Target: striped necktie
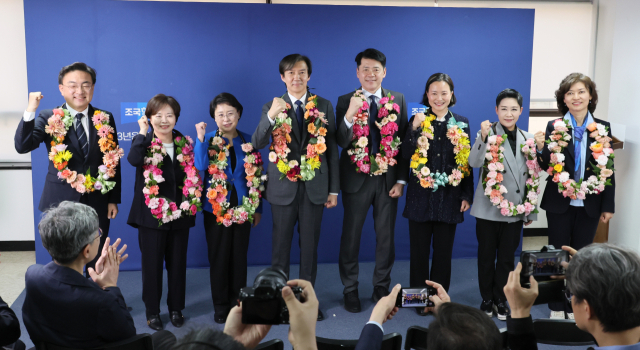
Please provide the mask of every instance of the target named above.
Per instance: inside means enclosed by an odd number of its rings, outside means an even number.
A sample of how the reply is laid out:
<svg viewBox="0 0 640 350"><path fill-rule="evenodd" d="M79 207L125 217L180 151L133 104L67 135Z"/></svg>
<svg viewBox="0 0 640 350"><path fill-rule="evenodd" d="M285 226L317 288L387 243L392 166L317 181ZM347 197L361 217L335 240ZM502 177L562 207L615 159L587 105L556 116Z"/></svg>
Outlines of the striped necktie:
<svg viewBox="0 0 640 350"><path fill-rule="evenodd" d="M77 113L75 117L75 130L76 134L81 150L83 157L87 158L86 157L88 153L88 142L86 134L83 126L81 121L84 116L82 113Z"/></svg>

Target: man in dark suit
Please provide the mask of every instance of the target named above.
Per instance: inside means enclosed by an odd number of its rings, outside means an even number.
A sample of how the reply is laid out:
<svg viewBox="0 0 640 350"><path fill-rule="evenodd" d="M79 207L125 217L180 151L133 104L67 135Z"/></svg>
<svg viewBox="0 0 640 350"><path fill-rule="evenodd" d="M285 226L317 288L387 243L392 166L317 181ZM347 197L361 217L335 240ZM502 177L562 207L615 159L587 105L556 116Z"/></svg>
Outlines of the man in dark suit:
<svg viewBox="0 0 640 350"><path fill-rule="evenodd" d="M57 206L47 210L38 227L43 245L54 259L46 265L32 265L27 271L25 277L25 287L26 295L22 310L24 323L30 337L38 349L44 343L70 348L84 349L95 348L135 336L136 331L134 323L117 283L120 263L126 259L129 255L122 255L126 249L126 245L118 251L119 239L111 246L108 239L94 268L87 269L92 279L82 277L83 266L98 256L100 232L98 216L93 208L76 202L64 201ZM154 333L154 347L160 346L161 340L175 342L175 337L167 331Z"/></svg>
<svg viewBox="0 0 640 350"><path fill-rule="evenodd" d="M273 220L273 229L272 266L282 270L289 275L290 250L294 227L297 221L300 238L300 279L315 283L317 268L317 248L321 227L323 209L336 207L339 188L338 152L335 133L335 119L333 109L329 101L317 96L317 109L324 114L327 122L326 131L321 132L319 137L323 137L326 144L326 151L320 155L320 168L313 170L315 174L311 180L303 182L301 178L292 179L281 173L274 161L278 161L275 151L279 150L282 145L272 144L268 168L269 179L266 191L266 198L271 204ZM307 86L312 70L311 61L305 56L298 54L292 54L283 58L279 66L280 75L287 88L287 92L281 97L267 103L263 106L261 119L252 137L252 143L257 150L268 145L279 113L285 111L287 103L290 107L287 116L291 119L289 138L285 146L291 150L286 158L291 165L301 164L301 157L309 154L308 147L314 147L309 142L312 136L309 131L313 129L304 116L310 94ZM322 312L318 312L318 319L323 320Z"/></svg>
<svg viewBox="0 0 640 350"><path fill-rule="evenodd" d="M378 350L381 348L384 331L382 325L387 321L392 319L399 309L396 305L397 296L401 291L401 287L398 283L387 296L380 299L373 309L369 322L364 326L357 344L356 345L355 350Z"/></svg>
<svg viewBox="0 0 640 350"><path fill-rule="evenodd" d="M0 346L4 346L12 344L19 340L21 334L20 325L19 321L12 309L0 298ZM22 344L22 348L24 348L24 344Z"/></svg>
<svg viewBox="0 0 640 350"><path fill-rule="evenodd" d="M63 144L72 155L67 165L68 169L84 175L89 171L94 178L103 162L104 155L98 142L98 132L91 121L97 109L90 105L93 95L96 79L96 72L85 63L77 62L61 68L58 79L60 91L66 102L60 108L67 110L73 118L73 125L68 128ZM95 191L82 193L58 176L59 170L50 162L38 209L43 212L49 208L65 200L83 203L95 209L98 214L102 231L99 250L103 247L109 231L109 219L115 219L121 199L121 177L119 161L115 168L115 173L107 180L115 182L115 186L103 195L98 185ZM49 154L51 151L52 137L44 131L53 113L52 109L42 110L36 119L35 113L43 97L40 92L34 92L29 94L29 104L15 133L15 147L17 152L23 154L36 150L43 141ZM116 150L119 149L115 121L111 112L100 110L108 115L109 127L113 128L112 135ZM95 261L89 261L86 268L95 267Z"/></svg>
<svg viewBox="0 0 640 350"><path fill-rule="evenodd" d="M344 217L339 259L340 276L344 287L345 310L352 312L360 312L361 308L358 293L358 278L359 268L358 261L361 233L369 207L373 205L373 215L376 234L376 264L373 278L374 292L372 298L375 302L389 293L390 275L395 258L394 235L398 198L403 195L404 186L408 178L409 162L398 155L394 156L398 164L389 167L386 173L374 176L357 171L348 153L353 148L353 117L363 105L363 101L352 92L339 97L336 109L336 118L338 125L337 138L339 146L343 148L340 160L340 182L343 193ZM386 75L386 56L376 49L368 49L356 55L357 76L361 84L361 89L369 104L369 150L371 155L378 154L381 139L380 130L373 122L376 121L380 100L390 94L395 97L393 102L401 106L397 118L398 129L393 137L404 137L408 123L406 102L403 94L382 88L382 81Z"/></svg>

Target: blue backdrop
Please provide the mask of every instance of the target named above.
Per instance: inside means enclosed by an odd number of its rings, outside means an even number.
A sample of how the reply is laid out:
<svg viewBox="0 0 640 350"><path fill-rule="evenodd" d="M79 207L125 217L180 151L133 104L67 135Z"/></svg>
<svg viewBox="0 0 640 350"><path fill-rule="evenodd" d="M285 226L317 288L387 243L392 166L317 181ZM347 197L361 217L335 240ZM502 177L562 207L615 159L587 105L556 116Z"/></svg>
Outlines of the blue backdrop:
<svg viewBox="0 0 640 350"><path fill-rule="evenodd" d="M369 47L377 48L387 55L387 75L382 86L404 93L409 102L420 102L427 77L436 72L447 72L453 79L458 103L452 110L470 119L473 140L482 120L497 120L494 110L496 94L506 87L518 89L524 97L524 112L517 124L527 128L533 39L534 10L353 6L288 5L62 0L24 0L29 90L43 92L42 108L52 108L65 102L58 92L57 76L61 67L76 61L84 61L97 70L97 83L92 105L114 113L121 145L128 154L132 134L139 130L137 123L121 114L121 102L145 102L158 92L174 96L183 108L176 129L195 138L195 123L206 121L210 132L215 124L208 112L209 101L217 94L225 91L234 94L245 107L238 128L251 134L255 129L264 103L286 92L278 71L279 60L287 54L298 52L309 56L314 64L310 84L316 93L336 103L338 97L359 87L354 59L357 53ZM140 257L136 230L125 224L131 204L135 170L124 158L122 166L122 201L117 218L112 220L109 237L121 237L129 246L130 257L123 265L123 269L140 269ZM324 212L318 262L337 262L343 215L340 198L338 207ZM252 230L249 252L249 264L270 264L272 216L267 202L261 224ZM463 224L458 225L453 257L476 257L475 219L467 214ZM34 207L36 232L41 213L37 209L47 170L46 149L42 146L32 153ZM190 232L188 266L208 266L202 217L199 213L196 226ZM408 221L401 216L406 201L401 197L396 228L396 259L409 259ZM360 260L374 260L375 235L370 214L363 231ZM46 263L51 259L36 234L36 261ZM299 262L298 238L294 237L291 263Z"/></svg>

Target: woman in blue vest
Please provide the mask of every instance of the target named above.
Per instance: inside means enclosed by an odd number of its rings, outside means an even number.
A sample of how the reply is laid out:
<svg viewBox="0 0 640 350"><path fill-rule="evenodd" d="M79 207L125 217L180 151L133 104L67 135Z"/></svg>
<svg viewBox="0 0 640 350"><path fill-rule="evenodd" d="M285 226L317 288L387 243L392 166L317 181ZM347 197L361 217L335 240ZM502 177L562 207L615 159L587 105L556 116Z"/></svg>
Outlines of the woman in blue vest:
<svg viewBox="0 0 640 350"><path fill-rule="evenodd" d="M224 323L231 308L237 304L239 289L246 286L247 272L247 255L252 218L254 228L260 221L262 209L259 198L263 180L262 169L262 161L258 152L247 145L251 140L251 135L240 131L236 128L244 108L233 95L228 93L221 93L210 102L210 114L218 126L217 130L206 133L206 123L202 122L196 125L197 133L195 152L195 166L204 177L204 187L207 197L203 199L204 221L210 266L210 276L211 290L214 307L214 320L218 323Z"/></svg>

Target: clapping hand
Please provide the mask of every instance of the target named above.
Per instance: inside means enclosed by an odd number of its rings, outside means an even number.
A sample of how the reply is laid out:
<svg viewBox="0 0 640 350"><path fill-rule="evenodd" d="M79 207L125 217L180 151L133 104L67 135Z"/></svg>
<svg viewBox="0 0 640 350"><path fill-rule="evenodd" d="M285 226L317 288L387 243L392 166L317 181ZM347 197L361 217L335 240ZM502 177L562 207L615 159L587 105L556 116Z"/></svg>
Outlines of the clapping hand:
<svg viewBox="0 0 640 350"><path fill-rule="evenodd" d="M30 92L29 95L28 107L27 107L26 111L32 113L32 112L36 112L37 108L39 107L40 101L43 97L43 96L41 92Z"/></svg>
<svg viewBox="0 0 640 350"><path fill-rule="evenodd" d="M119 268L120 260L118 254L113 246L109 246L107 249L107 254L102 263L102 272L98 273L92 268L88 268L88 272L93 281L99 286L103 289L110 287L116 287L119 273Z"/></svg>
<svg viewBox="0 0 640 350"><path fill-rule="evenodd" d="M103 270L104 266L105 259L107 259L109 250L110 239L111 238L107 237L100 256L95 265L95 270L97 274L101 274ZM123 246L116 254L119 264L126 260L128 258L128 254L123 255L127 248L125 243ZM115 252L121 242L121 240L119 237L112 246Z"/></svg>

